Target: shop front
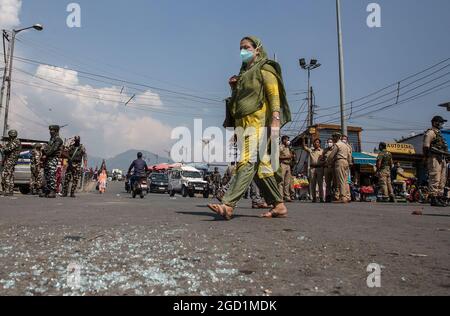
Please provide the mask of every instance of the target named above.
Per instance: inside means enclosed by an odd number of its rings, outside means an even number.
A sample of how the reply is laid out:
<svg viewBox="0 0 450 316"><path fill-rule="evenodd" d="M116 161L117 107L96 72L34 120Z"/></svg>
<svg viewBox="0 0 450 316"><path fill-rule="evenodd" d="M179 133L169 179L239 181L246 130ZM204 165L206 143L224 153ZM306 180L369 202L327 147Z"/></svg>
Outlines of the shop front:
<svg viewBox="0 0 450 316"><path fill-rule="evenodd" d="M394 165L399 163L402 171L403 176L398 174L396 179L391 179L394 181L405 181L405 175L407 179L408 178L417 178L419 183L422 184L426 182L426 171L424 161L424 157L422 154L418 154L415 147L411 144L401 143L391 143L387 145L387 150L392 154Z"/></svg>

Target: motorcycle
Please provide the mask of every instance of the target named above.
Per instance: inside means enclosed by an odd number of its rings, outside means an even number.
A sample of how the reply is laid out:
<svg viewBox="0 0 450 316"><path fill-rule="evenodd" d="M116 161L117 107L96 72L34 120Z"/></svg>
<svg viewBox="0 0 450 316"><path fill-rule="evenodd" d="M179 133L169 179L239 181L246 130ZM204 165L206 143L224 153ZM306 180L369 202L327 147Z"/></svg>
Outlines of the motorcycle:
<svg viewBox="0 0 450 316"><path fill-rule="evenodd" d="M132 197L135 198L138 194L142 200L148 192L148 184L147 177L140 177L140 178L135 181L134 180L132 191Z"/></svg>
<svg viewBox="0 0 450 316"><path fill-rule="evenodd" d="M408 201L414 203L419 203L423 204L429 202L429 196L428 187L424 186L420 186L418 183L418 179L416 178L410 178L405 181L406 183L407 190L408 194Z"/></svg>

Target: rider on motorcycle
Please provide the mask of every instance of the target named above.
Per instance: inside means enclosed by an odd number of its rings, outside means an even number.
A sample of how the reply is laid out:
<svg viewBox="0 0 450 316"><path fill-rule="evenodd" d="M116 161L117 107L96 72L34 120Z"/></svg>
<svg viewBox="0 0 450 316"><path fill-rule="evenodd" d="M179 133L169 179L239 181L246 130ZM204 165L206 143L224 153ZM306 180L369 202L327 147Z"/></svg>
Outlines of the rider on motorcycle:
<svg viewBox="0 0 450 316"><path fill-rule="evenodd" d="M132 168L134 170L133 174L130 179L130 188L133 189L134 185L134 183L140 179L142 177L146 177L147 175L147 170L148 168L146 162L142 159L143 155L140 151L137 154L137 159L133 161L128 170L128 175L132 174L131 173Z"/></svg>

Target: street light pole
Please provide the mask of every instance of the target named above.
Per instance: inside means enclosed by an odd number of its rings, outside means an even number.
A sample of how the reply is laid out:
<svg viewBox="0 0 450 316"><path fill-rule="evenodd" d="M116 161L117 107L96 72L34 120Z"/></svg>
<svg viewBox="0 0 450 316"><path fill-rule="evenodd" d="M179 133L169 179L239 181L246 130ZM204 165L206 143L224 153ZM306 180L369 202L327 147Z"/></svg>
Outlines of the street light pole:
<svg viewBox="0 0 450 316"><path fill-rule="evenodd" d="M347 123L345 117L345 107L346 103L345 88L344 60L342 37L341 13L340 6L340 0L336 0L337 27L338 39L338 43L339 65L339 70L340 92L340 104L341 126L341 130L343 135L347 135Z"/></svg>
<svg viewBox="0 0 450 316"><path fill-rule="evenodd" d="M307 70L308 72L308 85L307 90L308 88L308 120L309 126L312 126L313 124L312 107L311 97L311 93L310 74L311 70L308 66Z"/></svg>
<svg viewBox="0 0 450 316"><path fill-rule="evenodd" d="M309 63L310 64L307 64L305 58L303 58L299 60L300 65L302 69L307 70L308 74L308 127L310 127L314 124L313 115L312 89L310 81L311 77L311 70L318 69L321 65L317 59L311 59ZM310 179L311 181L311 157L309 154L307 162L308 170L307 169L309 181ZM312 135L310 135L309 140L309 146L312 146Z"/></svg>
<svg viewBox="0 0 450 316"><path fill-rule="evenodd" d="M302 69L307 70L308 80L308 121L309 127L313 125L314 124L313 119L313 110L312 93L312 89L310 81L311 81L311 70L313 70L319 68L322 64L318 63L317 59L311 59L311 61L307 64L305 59L303 58L299 60L300 65Z"/></svg>
<svg viewBox="0 0 450 316"><path fill-rule="evenodd" d="M3 131L3 137L5 138L7 134L8 126L8 122L9 108L11 92L12 74L13 62L14 54L15 38L18 33L32 28L38 31L43 31L43 26L39 24L32 25L33 26L17 30L12 30L11 35L9 50L9 54L8 55L9 59L7 75L6 77L4 76L1 92L0 103L1 107L3 102L3 97L5 86L6 81L8 86L7 89L5 108L4 122ZM6 70L5 73L6 76Z"/></svg>
<svg viewBox="0 0 450 316"><path fill-rule="evenodd" d="M11 91L11 79L13 63L14 48L15 42L16 31L13 30L10 43L9 62L8 70L8 74L6 79L8 83L8 87L7 91L5 107L4 121L3 134L3 138L5 138L7 134L8 126L9 105L10 101Z"/></svg>
<svg viewBox="0 0 450 316"><path fill-rule="evenodd" d="M4 72L2 80L2 85L0 93L0 117L3 107L3 100L5 92L6 85L8 73L9 58L11 45L8 45L8 50L5 49L6 43L6 41L9 41L7 32L4 29L2 33L3 43L4 55L5 63Z"/></svg>

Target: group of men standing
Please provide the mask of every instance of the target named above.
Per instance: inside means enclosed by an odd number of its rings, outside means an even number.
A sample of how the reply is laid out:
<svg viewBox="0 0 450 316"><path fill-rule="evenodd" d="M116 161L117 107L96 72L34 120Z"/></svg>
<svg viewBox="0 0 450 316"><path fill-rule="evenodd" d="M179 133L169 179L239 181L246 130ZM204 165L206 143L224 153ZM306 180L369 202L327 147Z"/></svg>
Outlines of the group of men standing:
<svg viewBox="0 0 450 316"><path fill-rule="evenodd" d="M312 148L306 147L306 139L303 143L303 150L309 155L310 187L310 193L313 203L321 202L322 203L329 203L333 202L338 203L349 203L351 199L350 189L349 185L350 167L352 163L352 148L346 136L339 133L334 133L328 141L325 149L322 149L321 139L314 139ZM290 184L293 154L289 147L289 139L286 135L282 140L280 158L283 180L280 189L285 197L285 199L290 199L292 187ZM324 190L324 181L325 183L325 193Z"/></svg>
<svg viewBox="0 0 450 316"><path fill-rule="evenodd" d="M50 138L49 142L44 145L39 143L35 144L31 153L31 173L30 186L32 194L48 198L56 198L57 186L57 170L62 158L67 159L68 164L65 174L62 192L62 197L67 197L70 189L70 196L75 198L75 194L82 171L82 164L83 158L86 166L86 151L80 140L80 136L75 136L73 140L66 148L63 141L59 135L60 129L58 125L49 125ZM21 143L18 137L17 131L13 130L8 132L9 139L5 146L0 145L3 155L2 187L4 196L12 196L14 192L14 177L15 167L18 161L21 150Z"/></svg>
<svg viewBox="0 0 450 316"><path fill-rule="evenodd" d="M310 187L310 193L313 203L321 202L322 203L326 202L347 203L351 201L349 182L350 167L352 163L352 148L346 136L339 133L334 133L331 139L327 140L327 147L323 149L320 139L314 139L312 148L306 147L306 141L303 142L303 150L309 155ZM280 162L282 174L282 180L280 186L280 191L284 197L285 201L290 201L293 195L292 180L292 170L295 166L296 161L294 152L289 146L289 136L283 136L280 148ZM324 181L326 189L324 193Z"/></svg>
<svg viewBox="0 0 450 316"><path fill-rule="evenodd" d="M307 147L303 141L303 150L309 154L310 192L313 203L322 202L351 203L350 180L350 169L353 163L352 154L352 148L348 141L348 137L339 133L334 133L327 143L326 149L322 149L320 139L314 139L312 148ZM439 116L432 118L432 128L426 131L424 136L423 149L428 175L428 183L429 199L432 206L446 206L448 199L443 195L447 180L447 161L449 157L448 146L441 132L447 120ZM394 165L392 154L388 152L386 143L382 142L379 146L379 152L376 164L379 191L382 201L396 202L393 186L391 175ZM289 186L290 170L287 162L291 158L288 148L287 136L283 140L280 157L283 179L280 190L286 198L289 193ZM326 189L324 193L324 180Z"/></svg>

